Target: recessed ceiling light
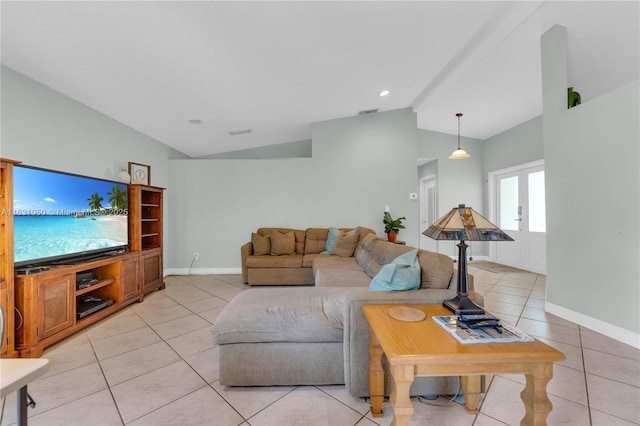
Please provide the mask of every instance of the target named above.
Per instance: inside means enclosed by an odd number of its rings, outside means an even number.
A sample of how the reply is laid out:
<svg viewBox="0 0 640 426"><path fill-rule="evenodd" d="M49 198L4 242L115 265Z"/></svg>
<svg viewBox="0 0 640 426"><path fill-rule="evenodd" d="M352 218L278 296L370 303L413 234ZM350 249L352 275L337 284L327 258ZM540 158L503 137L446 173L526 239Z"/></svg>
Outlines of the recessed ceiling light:
<svg viewBox="0 0 640 426"><path fill-rule="evenodd" d="M252 132L252 130L250 129L243 129L245 130L241 130L233 131L229 132L229 135L235 136L236 135L247 134Z"/></svg>
<svg viewBox="0 0 640 426"><path fill-rule="evenodd" d="M202 121L198 119L191 119L187 122L190 124L196 125L198 124L202 124Z"/></svg>
<svg viewBox="0 0 640 426"><path fill-rule="evenodd" d="M388 90L384 90L379 93L379 96L383 97L389 95L390 93L390 91Z"/></svg>

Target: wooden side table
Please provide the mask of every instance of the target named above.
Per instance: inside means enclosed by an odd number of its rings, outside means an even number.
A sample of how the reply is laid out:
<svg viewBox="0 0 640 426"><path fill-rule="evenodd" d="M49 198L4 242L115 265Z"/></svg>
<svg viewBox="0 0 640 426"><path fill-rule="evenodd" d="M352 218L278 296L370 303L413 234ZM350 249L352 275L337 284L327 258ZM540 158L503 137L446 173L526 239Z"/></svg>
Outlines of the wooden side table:
<svg viewBox="0 0 640 426"><path fill-rule="evenodd" d="M520 394L527 413L521 421L521 425L545 425L547 416L553 407L546 393L546 387L553 375L553 363L564 360L564 354L537 340L533 342L465 344L459 342L433 321L432 316L452 314L440 305L409 305L426 313L425 320L412 322L397 320L388 315L388 310L399 305L371 305L362 307L370 328L370 343L369 384L373 417L381 417L384 392L384 371L380 360L384 353L389 362L394 388L390 396L390 400L394 413L393 426L408 425L414 410L408 392L416 376L461 376L462 392L465 398L465 409L477 413L480 400L480 381L482 375L505 373L523 373L526 377L526 387Z"/></svg>

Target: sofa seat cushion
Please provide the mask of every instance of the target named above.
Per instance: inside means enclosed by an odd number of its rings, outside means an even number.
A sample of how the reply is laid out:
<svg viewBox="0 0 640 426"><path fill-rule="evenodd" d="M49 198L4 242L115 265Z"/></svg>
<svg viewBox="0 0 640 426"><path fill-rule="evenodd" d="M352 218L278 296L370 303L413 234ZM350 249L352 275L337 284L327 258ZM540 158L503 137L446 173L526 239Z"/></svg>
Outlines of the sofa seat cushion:
<svg viewBox="0 0 640 426"><path fill-rule="evenodd" d="M360 269L340 269L325 268L321 269L317 269L314 275L315 287L364 287L365 289L369 286L371 279L365 272Z"/></svg>
<svg viewBox="0 0 640 426"><path fill-rule="evenodd" d="M266 255L258 256L252 255L247 257L246 264L248 268L301 268L303 263L303 255L299 254L293 254L291 255L286 255L276 256Z"/></svg>
<svg viewBox="0 0 640 426"><path fill-rule="evenodd" d="M313 254L305 254L303 260L303 264L302 266L306 268L312 268L314 261L319 258L325 258L330 256L326 254L317 253Z"/></svg>
<svg viewBox="0 0 640 426"><path fill-rule="evenodd" d="M270 288L246 290L234 297L216 319L213 328L213 334L218 344L270 342L343 342L343 313L345 295L349 292L342 288Z"/></svg>
<svg viewBox="0 0 640 426"><path fill-rule="evenodd" d="M354 257L346 258L333 255L317 259L313 263L313 272L315 285L318 287L367 287L370 282L370 278L361 268Z"/></svg>
<svg viewBox="0 0 640 426"><path fill-rule="evenodd" d="M314 275L318 269L339 269L341 270L346 269L351 270L362 271L362 270L357 263L355 258L351 257L343 257L332 255L324 255L314 260L313 265L313 269Z"/></svg>

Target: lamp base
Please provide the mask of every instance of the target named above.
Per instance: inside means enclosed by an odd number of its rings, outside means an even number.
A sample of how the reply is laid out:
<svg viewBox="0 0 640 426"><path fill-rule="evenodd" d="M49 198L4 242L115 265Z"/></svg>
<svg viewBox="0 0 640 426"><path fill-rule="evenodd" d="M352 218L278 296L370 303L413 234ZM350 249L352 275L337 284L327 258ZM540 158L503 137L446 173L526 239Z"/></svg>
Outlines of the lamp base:
<svg viewBox="0 0 640 426"><path fill-rule="evenodd" d="M466 315L485 314L485 310L481 307L477 306L469 297L458 295L454 298L443 302L443 306L457 315Z"/></svg>

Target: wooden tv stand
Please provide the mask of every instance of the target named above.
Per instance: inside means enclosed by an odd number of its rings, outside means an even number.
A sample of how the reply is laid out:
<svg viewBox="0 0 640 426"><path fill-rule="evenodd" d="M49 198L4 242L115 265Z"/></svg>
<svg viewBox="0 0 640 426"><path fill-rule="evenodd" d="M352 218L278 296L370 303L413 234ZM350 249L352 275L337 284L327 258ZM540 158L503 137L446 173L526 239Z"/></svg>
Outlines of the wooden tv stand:
<svg viewBox="0 0 640 426"><path fill-rule="evenodd" d="M15 275L15 298L16 306L21 314L21 318L16 317L15 348L21 357L40 357L45 348L137 301L141 302L144 297L141 286L142 282L140 271L141 252L132 252L75 265L51 266L48 270L28 275ZM80 319L78 317L77 304L87 296L113 300L111 305ZM77 289L76 275L84 272L95 272L97 282L92 283L89 287Z"/></svg>

